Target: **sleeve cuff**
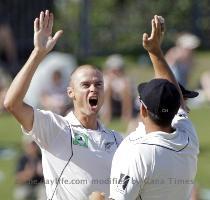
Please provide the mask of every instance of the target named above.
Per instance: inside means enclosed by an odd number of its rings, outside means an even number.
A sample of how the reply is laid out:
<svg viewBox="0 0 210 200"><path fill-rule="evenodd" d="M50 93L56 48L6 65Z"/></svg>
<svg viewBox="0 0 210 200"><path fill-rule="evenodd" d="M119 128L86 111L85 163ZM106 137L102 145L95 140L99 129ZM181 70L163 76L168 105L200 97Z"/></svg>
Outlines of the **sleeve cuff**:
<svg viewBox="0 0 210 200"><path fill-rule="evenodd" d="M35 127L35 123L36 119L35 120L36 116L36 109L33 108L34 115L33 119L33 123L32 128L30 131L26 130L21 124L21 129L23 134L26 135L32 135L32 134L34 131Z"/></svg>

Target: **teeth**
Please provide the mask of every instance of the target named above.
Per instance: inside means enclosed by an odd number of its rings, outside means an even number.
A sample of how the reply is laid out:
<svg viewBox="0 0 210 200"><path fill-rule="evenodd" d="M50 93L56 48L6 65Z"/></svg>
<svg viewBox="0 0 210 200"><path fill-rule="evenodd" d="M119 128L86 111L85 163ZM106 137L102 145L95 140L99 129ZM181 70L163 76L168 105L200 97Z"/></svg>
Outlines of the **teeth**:
<svg viewBox="0 0 210 200"><path fill-rule="evenodd" d="M97 97L90 97L91 100L97 100Z"/></svg>

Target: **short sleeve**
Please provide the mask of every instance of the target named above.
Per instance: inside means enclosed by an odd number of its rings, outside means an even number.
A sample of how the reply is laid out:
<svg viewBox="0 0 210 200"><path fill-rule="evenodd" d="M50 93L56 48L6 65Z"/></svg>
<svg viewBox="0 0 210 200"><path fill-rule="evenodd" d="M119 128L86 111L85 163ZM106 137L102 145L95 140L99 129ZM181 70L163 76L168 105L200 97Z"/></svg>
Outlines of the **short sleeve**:
<svg viewBox="0 0 210 200"><path fill-rule="evenodd" d="M185 121L189 121L188 113L181 108L180 108L174 118L172 122L172 126L175 127L176 127L177 124L184 121L187 122Z"/></svg>
<svg viewBox="0 0 210 200"><path fill-rule="evenodd" d="M174 128L179 130L187 134L188 134L188 135L191 139L191 140L197 149L198 152L199 144L198 137L195 129L191 121L188 116L188 113L182 109L180 108L178 112L175 116L172 122L172 127L174 127Z"/></svg>
<svg viewBox="0 0 210 200"><path fill-rule="evenodd" d="M126 148L126 146L125 145L121 145L117 150L115 154L112 162L111 177L110 192L110 196L109 198L117 200L134 200L137 198L144 183L144 168L143 164L140 160L136 160L136 156L135 152L132 152L130 148Z"/></svg>
<svg viewBox="0 0 210 200"><path fill-rule="evenodd" d="M178 112L175 116L172 122L172 127L180 129L187 131L191 131L190 132L194 129L192 123L189 118L187 112L180 108Z"/></svg>
<svg viewBox="0 0 210 200"><path fill-rule="evenodd" d="M22 130L24 134L31 135L34 140L40 147L44 149L48 149L52 143L56 140L57 136L62 133L65 128L66 130L67 125L64 119L60 116L53 113L49 111L40 110L38 109L34 109L34 117L32 130L28 132L22 127Z"/></svg>

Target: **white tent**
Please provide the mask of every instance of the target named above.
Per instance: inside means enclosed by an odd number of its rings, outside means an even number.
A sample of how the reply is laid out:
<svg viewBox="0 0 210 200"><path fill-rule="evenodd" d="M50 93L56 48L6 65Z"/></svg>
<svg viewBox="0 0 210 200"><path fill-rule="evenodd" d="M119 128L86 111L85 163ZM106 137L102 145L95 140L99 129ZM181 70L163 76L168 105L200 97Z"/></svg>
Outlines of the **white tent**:
<svg viewBox="0 0 210 200"><path fill-rule="evenodd" d="M77 65L75 57L69 54L65 53L55 52L51 52L40 64L34 75L32 80L28 91L25 97L24 101L30 105L34 107L36 107L39 105L39 101L42 89L42 88L48 84L51 84L51 80L52 74L55 70L59 70L61 72L67 87L69 81L69 77L71 73L76 67Z"/></svg>

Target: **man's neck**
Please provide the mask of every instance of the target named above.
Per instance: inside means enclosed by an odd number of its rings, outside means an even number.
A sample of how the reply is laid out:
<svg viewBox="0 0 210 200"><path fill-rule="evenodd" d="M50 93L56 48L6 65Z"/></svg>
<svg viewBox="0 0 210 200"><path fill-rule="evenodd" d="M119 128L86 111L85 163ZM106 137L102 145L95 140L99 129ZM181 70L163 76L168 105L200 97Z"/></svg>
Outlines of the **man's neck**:
<svg viewBox="0 0 210 200"><path fill-rule="evenodd" d="M74 110L74 112L73 110L74 114L81 124L82 126L88 129L92 129L95 130L99 127L96 126L98 126L97 121L97 115L86 115L82 113L78 112Z"/></svg>

